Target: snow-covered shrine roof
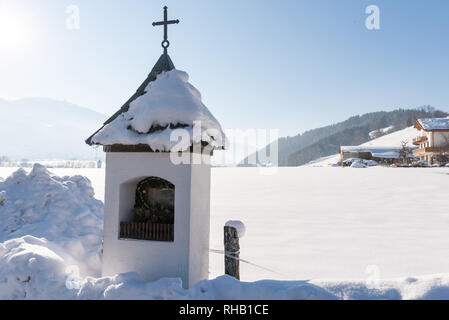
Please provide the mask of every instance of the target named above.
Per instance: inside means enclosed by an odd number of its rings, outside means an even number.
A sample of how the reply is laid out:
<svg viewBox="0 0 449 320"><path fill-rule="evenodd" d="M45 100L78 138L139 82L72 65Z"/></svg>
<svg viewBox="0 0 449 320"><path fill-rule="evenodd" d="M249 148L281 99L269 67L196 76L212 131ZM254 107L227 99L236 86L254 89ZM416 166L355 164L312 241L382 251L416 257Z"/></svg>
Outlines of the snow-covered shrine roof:
<svg viewBox="0 0 449 320"><path fill-rule="evenodd" d="M147 146L148 151L157 152L186 151L194 144L208 145L215 149L225 149L226 143L226 138L220 125L208 109L202 102L200 92L188 82L189 77L187 73L176 69L168 54L163 53L147 78L128 101L91 136L85 141L89 145L118 146ZM189 142L187 138L181 145L178 138L182 136L186 137L187 132L190 137Z"/></svg>

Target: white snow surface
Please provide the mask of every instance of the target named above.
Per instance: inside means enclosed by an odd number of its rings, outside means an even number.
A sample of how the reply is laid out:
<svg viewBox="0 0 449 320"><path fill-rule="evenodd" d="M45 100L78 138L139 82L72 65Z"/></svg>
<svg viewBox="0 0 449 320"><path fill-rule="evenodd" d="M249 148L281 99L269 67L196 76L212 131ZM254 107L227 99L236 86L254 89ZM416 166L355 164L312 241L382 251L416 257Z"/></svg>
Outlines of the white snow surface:
<svg viewBox="0 0 449 320"><path fill-rule="evenodd" d="M371 139L375 139L394 130L395 127L394 126L390 126L388 127L376 130L370 132L369 135Z"/></svg>
<svg viewBox="0 0 449 320"><path fill-rule="evenodd" d="M156 80L149 83L146 89L146 93L135 100L131 103L128 111L120 115L95 135L92 140L95 143L103 145L121 144L126 145L147 144L155 151L185 151L194 143L202 141L207 142L215 148L225 148L226 138L220 125L208 109L202 102L200 92L188 82L189 77L186 72L174 69L170 71L159 74ZM181 132L188 133L191 138L179 146L178 136L183 136ZM171 129L169 125L179 125L177 124L187 125L187 127L179 129ZM166 129L148 133L152 127L167 127ZM198 135L193 129L194 125L202 129Z"/></svg>
<svg viewBox="0 0 449 320"><path fill-rule="evenodd" d="M226 222L225 226L230 227L232 227L236 229L239 238L243 238L246 232L246 229L244 224L242 221L234 220L230 220Z"/></svg>
<svg viewBox="0 0 449 320"><path fill-rule="evenodd" d="M366 147L391 147L400 148L402 141L408 142L409 146L412 147L412 140L420 135L419 131L413 127L410 127L394 132L373 140L367 142L359 146Z"/></svg>
<svg viewBox="0 0 449 320"><path fill-rule="evenodd" d="M163 279L150 283L144 282L137 274L131 273L99 278L95 273L78 275L75 265L82 269L83 262L73 257L77 255L65 244L72 234L64 228L58 228L60 235L36 221L26 227L18 218L18 231L9 237L3 232L4 208L10 208L11 201L17 202L17 211L22 212L29 202L39 209L39 198L29 192L45 195L51 190L57 194L65 189L64 197L70 200L84 188L91 201L92 189L88 183L84 187L64 186L64 182L71 182L69 177L59 178L38 167L33 174L20 171L0 184L6 201L0 206L2 238L0 245L0 299L449 299L449 264L447 228L448 224L446 184L448 180L448 168L420 169L406 169L374 168L367 170L357 170L301 167L297 168L280 168L272 175L261 174L259 168L212 169L211 237L211 249L222 249L223 226L231 215L245 221L247 236L241 240L241 258L275 271L271 272L252 265L241 263L242 282L223 275L223 255L211 254L211 277L217 278L197 283L192 290L183 290L179 279ZM104 188L104 171L83 169L78 171L93 177L93 184L98 190ZM56 212L58 206L73 211L71 215L62 214L69 226L79 210L75 204L65 207L57 201L49 206ZM30 186L36 175L41 176L37 181L46 181L31 191ZM98 243L91 247L88 240L85 251L97 255ZM101 237L101 230L92 227L89 232L95 237ZM427 202L413 201L418 197L432 199L430 211ZM12 170L0 168L0 176L6 177ZM48 216L42 215L42 220L51 221ZM426 276L413 276L417 274L430 274ZM306 282L298 279L315 279ZM271 278L284 280L259 280ZM59 182L64 188L55 187ZM99 203L94 199L93 208Z"/></svg>

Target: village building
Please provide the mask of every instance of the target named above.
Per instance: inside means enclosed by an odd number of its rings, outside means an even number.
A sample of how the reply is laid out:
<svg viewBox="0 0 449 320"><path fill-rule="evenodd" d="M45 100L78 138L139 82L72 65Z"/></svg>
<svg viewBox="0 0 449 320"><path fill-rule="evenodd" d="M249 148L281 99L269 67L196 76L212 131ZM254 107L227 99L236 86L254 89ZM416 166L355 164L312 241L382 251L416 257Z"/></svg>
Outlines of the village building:
<svg viewBox="0 0 449 320"><path fill-rule="evenodd" d="M152 24L164 26L163 53L149 75L136 92L99 130L85 141L90 145L101 145L106 153L106 171L104 216L103 277L135 271L147 281L154 281L163 278L182 278L184 288L189 288L199 281L208 278L209 266L210 190L211 169L209 161L215 150L225 149L226 139L220 125L202 102L200 92L188 82L189 76L185 72L177 70L168 54L167 25L180 22L176 20L167 20L167 7L164 11L164 21ZM187 156L178 161L181 154Z"/></svg>
<svg viewBox="0 0 449 320"><path fill-rule="evenodd" d="M340 161L342 164L345 160L354 159L373 160L380 163L386 163L390 164L401 158L402 147L383 147L361 146L340 146Z"/></svg>
<svg viewBox="0 0 449 320"><path fill-rule="evenodd" d="M413 151L415 156L419 156L420 160L424 160L430 162L445 162L449 161L449 117L445 118L436 118L418 119L414 126L420 133L419 137L418 137L413 140L413 144L419 148Z"/></svg>

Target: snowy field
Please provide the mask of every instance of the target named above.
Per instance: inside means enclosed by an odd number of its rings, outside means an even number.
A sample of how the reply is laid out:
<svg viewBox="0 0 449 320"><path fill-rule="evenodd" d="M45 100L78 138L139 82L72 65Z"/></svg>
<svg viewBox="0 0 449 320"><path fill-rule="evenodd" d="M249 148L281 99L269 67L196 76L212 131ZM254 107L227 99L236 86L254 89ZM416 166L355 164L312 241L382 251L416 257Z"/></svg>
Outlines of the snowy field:
<svg viewBox="0 0 449 320"><path fill-rule="evenodd" d="M356 279L363 280L376 275L382 280L387 279L449 272L449 198L447 193L449 182L449 168L411 169L370 168L365 169L300 167L296 168L279 168L275 174L265 176L256 168L217 168L212 170L211 239L211 249L222 249L223 225L230 219L242 220L246 225L246 235L241 241L241 257L270 271L247 264L241 264L241 280L250 281L265 279L302 280L315 279ZM97 199L103 200L104 182L104 171L100 169L50 169L59 176L81 174L91 179ZM223 256L211 252L211 279L223 274ZM6 178L16 169L10 168L0 168L0 177Z"/></svg>
<svg viewBox="0 0 449 320"><path fill-rule="evenodd" d="M258 169L213 169L212 196L212 247L220 247L220 227L228 217L243 220L247 227L247 232L241 243L241 257L285 275L285 277L256 269L252 266L242 265L242 279L255 280L264 278L287 279L365 279L372 274L373 266L378 267L380 279L449 272L449 168L439 169L400 169L378 168L359 169L345 168L280 168L277 174L270 176L259 175ZM214 276L221 262L213 259L212 269Z"/></svg>

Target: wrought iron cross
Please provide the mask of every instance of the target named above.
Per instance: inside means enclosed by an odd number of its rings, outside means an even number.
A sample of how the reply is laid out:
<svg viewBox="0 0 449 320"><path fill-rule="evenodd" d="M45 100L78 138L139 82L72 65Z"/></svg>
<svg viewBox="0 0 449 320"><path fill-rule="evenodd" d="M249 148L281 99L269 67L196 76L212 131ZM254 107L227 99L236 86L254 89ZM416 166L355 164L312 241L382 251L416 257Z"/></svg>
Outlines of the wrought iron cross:
<svg viewBox="0 0 449 320"><path fill-rule="evenodd" d="M164 39L161 44L164 49L164 54L167 54L167 48L169 47L170 43L168 40L168 25L171 24L177 24L181 21L177 20L168 20L167 6L164 6L164 21L157 22L153 22L152 25L155 26L159 26L163 25L164 27Z"/></svg>

